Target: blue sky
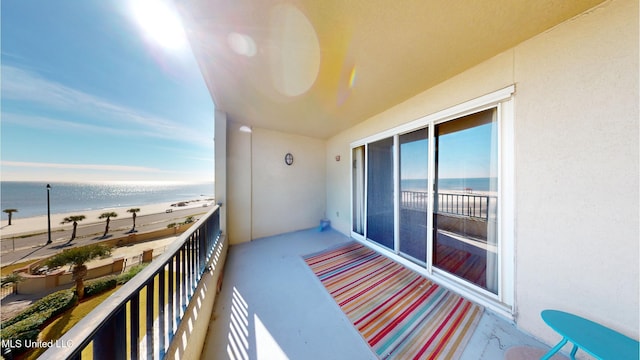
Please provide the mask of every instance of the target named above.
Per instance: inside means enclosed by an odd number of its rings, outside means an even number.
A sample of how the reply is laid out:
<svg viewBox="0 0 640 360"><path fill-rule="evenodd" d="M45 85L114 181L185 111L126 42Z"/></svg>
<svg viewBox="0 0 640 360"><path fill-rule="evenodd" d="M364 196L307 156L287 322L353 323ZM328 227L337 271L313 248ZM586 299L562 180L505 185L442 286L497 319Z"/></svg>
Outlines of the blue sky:
<svg viewBox="0 0 640 360"><path fill-rule="evenodd" d="M136 11L136 6L144 6L145 0L66 0L46 1L2 0L1 5L1 176L2 180L65 181L213 181L213 120L214 106L188 45L180 37L180 31L171 29L166 19L160 29L171 32L159 35L150 30L154 25L138 14L156 14L157 9Z"/></svg>
<svg viewBox="0 0 640 360"><path fill-rule="evenodd" d="M492 141L497 141L497 127L495 123L490 123L469 128L444 135L439 137L438 166L438 178L474 178L497 177L497 148L492 152ZM403 159L401 169L401 178L406 179L426 179L428 175L428 139L423 140L404 143L401 148Z"/></svg>

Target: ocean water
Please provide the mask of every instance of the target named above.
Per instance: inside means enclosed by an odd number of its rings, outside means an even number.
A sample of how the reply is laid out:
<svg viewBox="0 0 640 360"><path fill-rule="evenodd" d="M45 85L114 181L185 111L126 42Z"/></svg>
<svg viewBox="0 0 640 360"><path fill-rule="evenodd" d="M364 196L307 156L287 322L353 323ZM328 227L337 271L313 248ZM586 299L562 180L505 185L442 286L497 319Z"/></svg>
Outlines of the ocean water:
<svg viewBox="0 0 640 360"><path fill-rule="evenodd" d="M50 183L50 205L52 214L105 209L119 207L140 206L149 204L187 200L198 200L214 198L214 183L199 183L187 184L164 182L114 182L112 183ZM0 200L1 210L12 208L18 210L17 214L22 218L43 215L47 215L47 183L41 182L27 182L1 181L0 186ZM2 213L3 219L7 214Z"/></svg>
<svg viewBox="0 0 640 360"><path fill-rule="evenodd" d="M497 189L497 178L492 178L484 177L482 178L442 178L438 180L438 189L441 191L446 190L465 191L463 190L483 191L485 192ZM416 191L427 191L427 179L405 179L401 181L401 186L403 190Z"/></svg>

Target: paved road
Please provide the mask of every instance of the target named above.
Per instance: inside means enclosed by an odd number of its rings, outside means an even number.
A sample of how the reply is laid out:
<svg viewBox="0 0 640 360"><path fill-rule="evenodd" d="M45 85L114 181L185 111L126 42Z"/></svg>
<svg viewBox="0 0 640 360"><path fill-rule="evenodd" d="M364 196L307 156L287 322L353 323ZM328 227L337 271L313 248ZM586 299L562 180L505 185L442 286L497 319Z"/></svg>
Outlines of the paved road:
<svg viewBox="0 0 640 360"><path fill-rule="evenodd" d="M46 231L35 235L17 234L1 238L1 247L0 264L4 266L34 258L40 258L52 255L70 247L91 244L103 239L106 221L96 223L86 224L78 223L76 238L73 242L69 243L71 236L71 229L64 229L54 228L51 233L52 243L47 246L48 235ZM187 217L192 216L197 220L200 216L205 214L210 208L200 208L176 209L169 213L138 215L136 221L136 231L142 233L166 228L169 223L174 223L184 222ZM130 216L126 218L116 218L111 220L107 238L127 236L132 228L132 220Z"/></svg>

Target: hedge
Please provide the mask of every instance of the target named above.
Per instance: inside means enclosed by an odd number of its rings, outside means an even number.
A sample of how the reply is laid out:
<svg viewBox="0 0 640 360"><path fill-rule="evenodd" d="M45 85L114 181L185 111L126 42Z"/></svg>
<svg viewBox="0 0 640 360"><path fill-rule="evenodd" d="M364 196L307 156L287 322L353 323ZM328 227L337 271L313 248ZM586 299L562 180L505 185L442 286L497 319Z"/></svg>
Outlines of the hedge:
<svg viewBox="0 0 640 360"><path fill-rule="evenodd" d="M20 345L31 343L37 341L38 336L43 325L74 306L79 301L73 289L69 289L52 293L35 302L21 313L1 324L0 337L2 340L2 354L6 355L10 353L14 356L30 350ZM97 295L114 288L119 284L124 284L141 271L146 265L145 263L135 266L125 273L115 276L110 276L87 282L85 286L85 298ZM9 349L9 345L14 346Z"/></svg>
<svg viewBox="0 0 640 360"><path fill-rule="evenodd" d="M4 329L9 326L25 319L35 314L46 314L51 317L59 314L72 307L76 304L78 299L73 290L62 290L50 294L38 300L22 312L2 324Z"/></svg>
<svg viewBox="0 0 640 360"><path fill-rule="evenodd" d="M74 306L77 302L77 297L73 291L69 290L63 290L48 295L37 301L23 312L3 323L0 332L0 337L2 340L2 353L5 354L11 353L13 355L19 354L27 350L23 345L36 341L41 327L48 321ZM6 346L13 346L9 348Z"/></svg>
<svg viewBox="0 0 640 360"><path fill-rule="evenodd" d="M147 264L139 264L134 266L131 269L125 273L118 275L117 280L119 285L120 284L121 285L127 282L141 271L142 271Z"/></svg>
<svg viewBox="0 0 640 360"><path fill-rule="evenodd" d="M89 297L93 296L98 295L108 290L115 288L118 283L116 276L108 276L99 279L88 282L85 285L85 297Z"/></svg>

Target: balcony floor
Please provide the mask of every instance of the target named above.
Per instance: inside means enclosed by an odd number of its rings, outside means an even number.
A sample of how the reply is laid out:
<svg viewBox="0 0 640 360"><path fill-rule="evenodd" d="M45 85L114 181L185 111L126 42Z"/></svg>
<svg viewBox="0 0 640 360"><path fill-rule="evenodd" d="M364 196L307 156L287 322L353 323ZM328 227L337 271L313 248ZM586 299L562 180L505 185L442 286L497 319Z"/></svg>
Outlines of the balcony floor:
<svg viewBox="0 0 640 360"><path fill-rule="evenodd" d="M350 239L333 230L319 232L317 228L260 239L231 247L226 262L222 290L218 296L210 323L202 358L229 359L373 359L377 358L366 343L303 260L301 256L320 251ZM542 349L547 347L519 331L510 323L486 310L463 355L462 359L504 359L504 353L511 347L524 345Z"/></svg>

